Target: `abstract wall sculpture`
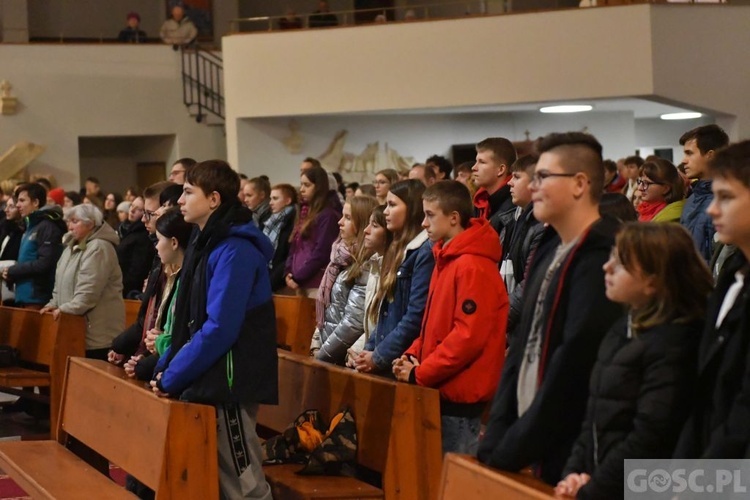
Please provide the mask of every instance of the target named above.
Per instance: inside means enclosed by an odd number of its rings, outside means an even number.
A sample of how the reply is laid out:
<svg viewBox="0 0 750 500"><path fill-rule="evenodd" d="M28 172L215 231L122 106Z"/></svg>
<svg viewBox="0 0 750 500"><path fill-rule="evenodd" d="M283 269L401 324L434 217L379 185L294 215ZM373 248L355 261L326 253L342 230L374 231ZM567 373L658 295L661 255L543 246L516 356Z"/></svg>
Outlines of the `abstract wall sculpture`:
<svg viewBox="0 0 750 500"><path fill-rule="evenodd" d="M388 168L395 169L400 172L407 172L415 161L412 157L403 157L396 150L389 147L388 143L384 143L384 150L381 150L379 141L368 144L359 155L345 151L345 146L348 130L342 130L337 133L326 151L318 157L322 164L327 170L339 172L346 182L371 183L377 171Z"/></svg>

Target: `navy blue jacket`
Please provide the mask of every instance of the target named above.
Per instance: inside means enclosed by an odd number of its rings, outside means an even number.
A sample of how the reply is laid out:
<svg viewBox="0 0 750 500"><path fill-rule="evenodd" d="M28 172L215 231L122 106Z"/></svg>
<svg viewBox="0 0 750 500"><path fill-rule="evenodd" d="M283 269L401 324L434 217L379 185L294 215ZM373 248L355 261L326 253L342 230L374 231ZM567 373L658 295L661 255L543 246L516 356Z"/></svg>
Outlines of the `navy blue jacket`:
<svg viewBox="0 0 750 500"><path fill-rule="evenodd" d="M193 263L188 254L184 260L195 269L190 286L181 285L177 301L177 309L185 309L189 317L175 323L172 347L162 355L154 373L164 371L158 387L172 395L182 394L183 399L210 404L233 403L275 403L277 399L277 362L275 320L268 266L274 252L271 242L251 221L229 225L226 236L206 245L208 255L196 258ZM176 338L188 336L187 341L174 353ZM196 232L188 252L192 252L201 233ZM186 332L178 331L178 324L185 324ZM184 275L189 281L190 273Z"/></svg>
<svg viewBox="0 0 750 500"><path fill-rule="evenodd" d="M706 212L706 210L713 199L712 187L712 182L708 180L699 180L692 185L693 192L687 199L679 222L685 227L692 236L698 250L700 254L707 263L711 260L714 240L713 241L715 231L711 217Z"/></svg>
<svg viewBox="0 0 750 500"><path fill-rule="evenodd" d="M434 265L434 259L431 242L427 238L426 233L422 232L407 245L406 255L398 270L393 301L384 300L381 306L377 328L366 344L365 350L373 351L373 361L380 370L389 370L393 360L401 356L419 335L429 289L429 285Z"/></svg>

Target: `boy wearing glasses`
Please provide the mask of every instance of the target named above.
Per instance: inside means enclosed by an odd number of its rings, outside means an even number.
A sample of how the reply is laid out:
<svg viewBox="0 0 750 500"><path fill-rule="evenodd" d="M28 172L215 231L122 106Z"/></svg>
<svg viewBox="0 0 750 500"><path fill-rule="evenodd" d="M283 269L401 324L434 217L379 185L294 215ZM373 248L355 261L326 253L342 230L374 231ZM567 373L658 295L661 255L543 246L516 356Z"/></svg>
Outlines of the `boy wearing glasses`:
<svg viewBox="0 0 750 500"><path fill-rule="evenodd" d="M531 465L537 476L550 484L556 484L580 430L588 395L588 382L602 336L621 313L620 308L605 297L603 265L608 259L618 225L612 218L600 219L597 206L603 190L604 176L600 144L592 135L576 132L562 134L551 134L540 140L537 147L540 154L530 185L534 216L541 222L548 224L530 264L518 328L510 346L498 389L493 402L485 436L480 443L478 456L481 461L497 468L515 472Z"/></svg>

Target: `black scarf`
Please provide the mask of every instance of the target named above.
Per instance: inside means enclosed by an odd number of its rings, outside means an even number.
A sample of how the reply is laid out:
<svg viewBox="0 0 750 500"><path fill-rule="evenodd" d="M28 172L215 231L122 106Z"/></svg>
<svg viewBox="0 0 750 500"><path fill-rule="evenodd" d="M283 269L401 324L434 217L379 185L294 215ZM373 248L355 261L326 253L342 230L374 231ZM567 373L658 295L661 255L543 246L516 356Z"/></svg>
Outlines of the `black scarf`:
<svg viewBox="0 0 750 500"><path fill-rule="evenodd" d="M243 225L252 221L252 212L237 200L233 200L222 204L209 218L202 231L196 227L185 255L181 272L181 280L174 313L174 322L172 330L172 345L169 356L169 362L190 339L206 320L206 297L207 293L206 272L207 261L211 251L222 241L227 238L231 227L235 225ZM193 293L195 288L195 298Z"/></svg>

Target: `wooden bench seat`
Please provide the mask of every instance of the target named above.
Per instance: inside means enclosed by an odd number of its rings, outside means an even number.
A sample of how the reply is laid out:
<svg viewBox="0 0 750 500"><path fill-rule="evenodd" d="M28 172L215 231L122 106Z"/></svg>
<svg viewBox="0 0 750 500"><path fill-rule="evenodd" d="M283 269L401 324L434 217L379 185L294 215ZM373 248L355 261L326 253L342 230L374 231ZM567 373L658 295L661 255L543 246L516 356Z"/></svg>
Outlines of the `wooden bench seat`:
<svg viewBox="0 0 750 500"><path fill-rule="evenodd" d="M258 416L259 427L278 433L285 429L305 410L317 408L325 418L332 418L345 404L350 407L356 423L358 443L357 464L382 477L380 488L374 488L352 478L321 476L299 476L293 473L303 466L263 466L276 500L312 498L375 498L419 500L431 500L437 497L442 462L439 403L439 395L437 390L401 383L382 377L367 375L284 351L279 349L279 406L261 406ZM336 491L335 496L325 496L327 491Z"/></svg>
<svg viewBox="0 0 750 500"><path fill-rule="evenodd" d="M141 305L141 301L128 299L124 299L125 311L125 326L128 327L133 324L137 321L138 315Z"/></svg>
<svg viewBox="0 0 750 500"><path fill-rule="evenodd" d="M134 496L54 441L17 441L4 443L0 452L0 461L5 472L11 476L26 492L34 492L34 498L61 499L89 498L94 499L127 499L132 500Z"/></svg>
<svg viewBox="0 0 750 500"><path fill-rule="evenodd" d="M275 309L277 332L277 345L281 348L302 355L308 355L312 338L316 325L315 301L310 298L299 296L273 295Z"/></svg>
<svg viewBox="0 0 750 500"><path fill-rule="evenodd" d="M471 456L448 453L444 460L439 500L482 500L499 499L530 500L548 500L554 498L554 492L552 487L528 474L518 474L499 471L478 462L476 458Z"/></svg>
<svg viewBox="0 0 750 500"><path fill-rule="evenodd" d="M347 477L336 477L302 476L295 473L302 468L297 464L265 466L264 471L274 493L274 498L293 499L302 499L306 498L313 499L384 498L383 490L353 478Z"/></svg>
<svg viewBox="0 0 750 500"><path fill-rule="evenodd" d="M84 356L86 327L84 317L62 314L57 321L49 314L40 315L38 311L0 306L0 343L10 345L17 348L22 366L0 369L0 384L3 388L24 387L50 387L48 396L31 396L35 399L47 399L50 404L50 427L52 433L55 429L60 406L66 362L68 356ZM19 395L19 391L10 389L4 391Z"/></svg>
<svg viewBox="0 0 750 500"><path fill-rule="evenodd" d="M56 441L0 442L0 468L20 484L32 498L78 499L83 498L135 498L76 456L67 447L72 444L81 443L123 469L156 492L158 500L177 499L216 500L218 496L218 467L216 437L216 416L214 407L158 398L143 383L127 378L122 369L102 361L79 358L69 358Z"/></svg>

